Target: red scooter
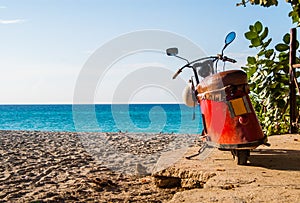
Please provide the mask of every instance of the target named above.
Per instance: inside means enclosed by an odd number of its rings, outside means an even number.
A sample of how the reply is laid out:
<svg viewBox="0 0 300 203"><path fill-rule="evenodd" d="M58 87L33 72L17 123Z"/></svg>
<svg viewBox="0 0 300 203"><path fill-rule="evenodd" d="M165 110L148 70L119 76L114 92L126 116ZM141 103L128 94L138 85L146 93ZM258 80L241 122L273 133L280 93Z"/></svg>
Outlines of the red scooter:
<svg viewBox="0 0 300 203"><path fill-rule="evenodd" d="M268 145L267 138L263 133L252 105L249 96L249 87L247 81L247 77L246 73L240 70L233 70L225 71L225 62L235 63L235 60L227 57L223 54L225 49L235 38L235 32L230 32L225 39L225 44L221 53L216 56L211 56L202 58L189 62L188 60L178 56L178 48L170 48L166 50L168 56L175 56L188 62L173 75L173 80L181 73L183 69L188 68L192 69L194 76L190 79L189 92L192 94L185 94L184 102L189 106L194 106L197 101L200 105L202 115L203 127L203 135L206 145L217 147L220 150L230 150L234 158L237 158L237 164L241 165L245 165L250 155L250 150L255 148L262 144ZM223 71L218 72L218 61L224 61ZM203 149L202 147L197 154L187 157L190 158L199 155Z"/></svg>

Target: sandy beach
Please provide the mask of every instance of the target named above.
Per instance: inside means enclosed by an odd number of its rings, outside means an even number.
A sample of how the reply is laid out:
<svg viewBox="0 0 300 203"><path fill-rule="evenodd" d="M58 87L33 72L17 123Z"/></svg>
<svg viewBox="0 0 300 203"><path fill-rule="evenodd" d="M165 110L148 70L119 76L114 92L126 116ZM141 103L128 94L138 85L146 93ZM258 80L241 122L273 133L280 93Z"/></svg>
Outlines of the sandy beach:
<svg viewBox="0 0 300 203"><path fill-rule="evenodd" d="M10 131L0 131L0 152L1 156L0 173L0 198L1 202L29 202L33 201L52 202L87 202L91 201L104 202L144 201L157 202L170 198L176 189L161 190L153 186L151 177L136 178L136 176L131 176L113 171L102 165L89 154L84 147L77 133L36 132ZM95 136L95 133L90 134Z"/></svg>
<svg viewBox="0 0 300 203"><path fill-rule="evenodd" d="M171 134L167 135L156 135L145 141L138 143L131 140L134 136L127 136L128 134L105 133L105 134L90 133L87 137L101 137L99 142L111 143L117 136L123 136L114 141L116 147L109 150L119 149L137 157L142 149L142 160L134 158L137 171L129 171L134 167L127 167L128 171L121 171L119 166L113 167L113 164L121 164L122 154L116 153L111 162L107 159L98 159L96 153L105 154L101 147L87 147L87 142L77 133L22 131L0 131L0 202L297 202L300 198L300 135L290 135L272 136L269 140L271 147L262 146L252 152L248 166L237 166L229 152L225 152L214 149L205 157L188 160L183 157L167 168L150 175L147 167L153 165L167 144L176 152L179 146L168 144L177 137ZM198 147L193 147L188 143L189 149L185 154L191 154L197 151ZM141 162L142 170L137 168ZM146 159L147 155L152 158Z"/></svg>

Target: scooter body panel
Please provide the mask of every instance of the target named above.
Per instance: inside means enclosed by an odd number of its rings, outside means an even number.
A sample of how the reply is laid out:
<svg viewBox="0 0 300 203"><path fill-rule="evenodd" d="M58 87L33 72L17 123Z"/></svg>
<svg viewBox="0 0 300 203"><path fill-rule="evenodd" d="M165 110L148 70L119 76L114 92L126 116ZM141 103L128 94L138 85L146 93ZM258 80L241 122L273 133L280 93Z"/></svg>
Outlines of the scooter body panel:
<svg viewBox="0 0 300 203"><path fill-rule="evenodd" d="M216 74L204 79L197 87L198 95L198 99L203 117L203 121L205 124L206 129L205 129L208 139L213 142L220 145L236 145L244 146L241 144L254 143L263 139L264 135L248 95L248 88L247 79L245 73L242 71L236 70L238 71L225 71L220 74ZM253 148L257 147L260 143L253 144Z"/></svg>

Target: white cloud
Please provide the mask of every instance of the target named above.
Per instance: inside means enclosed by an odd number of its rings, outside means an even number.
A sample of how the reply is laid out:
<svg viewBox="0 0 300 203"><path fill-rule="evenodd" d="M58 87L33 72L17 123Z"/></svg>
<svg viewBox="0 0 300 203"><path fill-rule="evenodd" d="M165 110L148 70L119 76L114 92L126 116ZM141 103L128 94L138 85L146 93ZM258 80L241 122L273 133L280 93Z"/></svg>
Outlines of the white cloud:
<svg viewBox="0 0 300 203"><path fill-rule="evenodd" d="M13 24L22 23L26 21L23 19L18 19L10 20L6 20L0 19L0 24Z"/></svg>
<svg viewBox="0 0 300 203"><path fill-rule="evenodd" d="M0 9L6 9L8 7L4 6L0 6Z"/></svg>

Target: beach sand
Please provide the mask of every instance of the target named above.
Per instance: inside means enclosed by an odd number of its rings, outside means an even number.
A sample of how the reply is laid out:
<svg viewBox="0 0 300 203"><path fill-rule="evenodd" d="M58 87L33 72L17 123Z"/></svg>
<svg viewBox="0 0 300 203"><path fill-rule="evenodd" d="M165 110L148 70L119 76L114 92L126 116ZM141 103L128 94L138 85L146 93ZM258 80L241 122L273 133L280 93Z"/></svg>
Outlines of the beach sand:
<svg viewBox="0 0 300 203"><path fill-rule="evenodd" d="M52 202L86 202L91 201L104 202L147 201L158 202L162 200L171 198L176 189L172 189L162 190L154 186L151 176L138 178L134 176L123 174L109 169L103 165L87 152L82 143L77 133L43 132L9 131L0 131L0 202L26 202L37 201ZM94 136L98 133L90 133Z"/></svg>
<svg viewBox="0 0 300 203"><path fill-rule="evenodd" d="M178 150L179 146L171 145L171 149L180 153L181 159L166 169L157 172L151 176L147 167L153 165L161 153L157 153L178 136L173 134L165 135L154 135L150 140L144 140L138 143L133 142L132 138L137 135L109 133L90 133L82 139L82 134L59 132L0 131L0 202L150 202L298 202L300 198L300 135L289 135L273 136L268 139L272 147L261 146L252 152L248 166L237 166L230 153L213 149L207 153L189 160L185 159L182 153L189 155L197 151L198 147L191 147L189 142L187 152ZM133 167L129 163L122 173L121 161L124 154L131 155L135 165L147 168L141 172L136 166L136 171L131 171ZM91 140L98 139L98 143L116 143L117 148L106 150L96 146L90 147L94 144L85 139ZM167 154L166 158L161 156L159 162L164 162L177 153ZM115 149L121 149L125 154L110 153ZM99 154L106 154L115 155L108 156L104 159L98 158ZM138 159L139 150L142 150L142 159ZM153 157L148 160L142 160L149 156ZM109 158L113 159L109 163Z"/></svg>

